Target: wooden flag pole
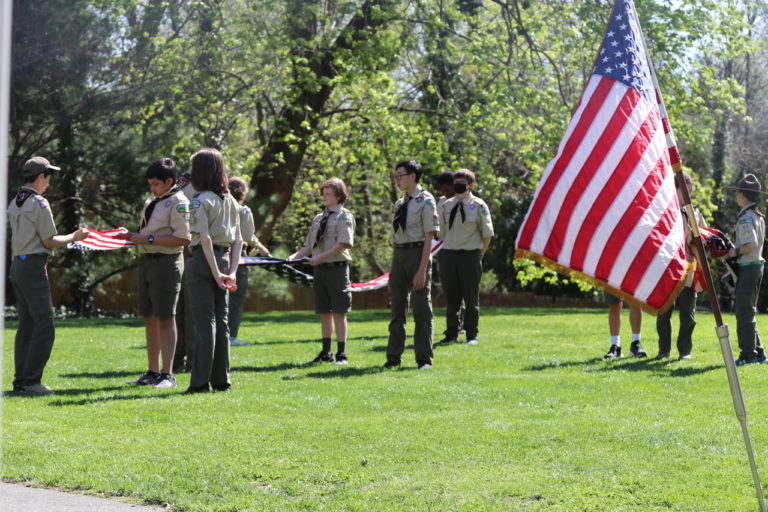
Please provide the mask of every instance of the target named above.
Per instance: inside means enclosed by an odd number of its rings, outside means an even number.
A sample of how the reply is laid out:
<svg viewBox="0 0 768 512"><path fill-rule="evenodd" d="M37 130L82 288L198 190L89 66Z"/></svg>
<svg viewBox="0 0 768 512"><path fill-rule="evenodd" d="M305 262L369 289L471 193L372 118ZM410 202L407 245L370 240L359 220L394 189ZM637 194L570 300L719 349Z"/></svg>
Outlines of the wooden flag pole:
<svg viewBox="0 0 768 512"><path fill-rule="evenodd" d="M725 366L735 412L740 424L756 490L761 512L767 512L764 495L748 428L746 408L735 363L729 338L728 325L723 323L719 302L707 256L700 234L691 202L690 194L684 181L681 162L673 164L676 184L682 195L694 244L710 296L710 300L716 323L716 332L718 337ZM657 94L662 117L668 118L655 70L641 29L640 32L653 82ZM670 123L669 136L676 151L678 151Z"/></svg>

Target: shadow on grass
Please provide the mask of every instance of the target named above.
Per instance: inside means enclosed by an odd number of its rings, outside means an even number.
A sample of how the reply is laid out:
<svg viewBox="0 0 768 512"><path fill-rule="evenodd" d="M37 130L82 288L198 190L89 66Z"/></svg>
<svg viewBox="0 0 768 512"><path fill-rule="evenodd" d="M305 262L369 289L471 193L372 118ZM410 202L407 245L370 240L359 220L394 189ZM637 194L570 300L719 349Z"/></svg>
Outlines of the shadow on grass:
<svg viewBox="0 0 768 512"><path fill-rule="evenodd" d="M301 339L297 340L293 339L289 340L270 340L253 343L249 343L248 345L258 346L261 345L274 345L291 344L320 343L320 338L312 338L310 339ZM372 341L384 339L388 339L388 336L359 336L357 337L352 337L347 339L348 342L355 341Z"/></svg>
<svg viewBox="0 0 768 512"><path fill-rule="evenodd" d="M652 359L635 359L623 361L606 361L601 358L597 357L586 360L578 361L552 362L523 368L523 371L543 371L555 369L584 368L590 367L594 371L604 372L621 370L626 371L648 371L658 373L666 373L672 377L686 377L724 368L724 365L710 365L701 367L691 366L672 368L671 366L680 362L676 360L656 361Z"/></svg>
<svg viewBox="0 0 768 512"><path fill-rule="evenodd" d="M140 376L142 372L140 371L106 371L102 372L87 372L63 374L62 377L71 378L88 378L103 379L120 378L134 376Z"/></svg>
<svg viewBox="0 0 768 512"><path fill-rule="evenodd" d="M315 372L307 373L303 378L328 379L339 378L358 377L388 372L399 372L416 370L415 367L400 368L392 370L387 370L380 366L370 366L366 367L349 367L337 368L324 372ZM296 377L292 377L286 376L283 380L296 380Z"/></svg>
<svg viewBox="0 0 768 512"><path fill-rule="evenodd" d="M267 366L243 366L231 367L231 372L244 372L265 373L308 368L313 366L317 363L307 362L305 363L284 363Z"/></svg>
<svg viewBox="0 0 768 512"><path fill-rule="evenodd" d="M87 405L99 403L143 399L167 399L187 396L182 391L167 393L160 392L156 392L124 394L116 394L105 396L67 400L54 400L49 405L55 407L59 407L83 405ZM125 386L118 388L101 388L93 391L125 390Z"/></svg>
<svg viewBox="0 0 768 512"><path fill-rule="evenodd" d="M266 313L246 313L243 319L244 325L251 321L258 322L263 322L268 324L275 323L293 323L304 322L313 323L318 322L320 316L313 312L304 310L306 311L274 311ZM356 310L349 313L349 318L357 322L366 322L388 320L390 316L390 310L378 309L380 310Z"/></svg>

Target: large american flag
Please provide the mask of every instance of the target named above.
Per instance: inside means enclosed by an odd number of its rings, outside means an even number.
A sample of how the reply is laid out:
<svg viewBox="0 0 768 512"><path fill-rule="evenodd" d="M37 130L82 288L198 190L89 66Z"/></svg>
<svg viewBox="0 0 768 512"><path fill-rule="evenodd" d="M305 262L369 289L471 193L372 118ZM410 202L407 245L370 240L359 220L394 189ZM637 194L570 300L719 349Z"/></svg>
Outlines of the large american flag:
<svg viewBox="0 0 768 512"><path fill-rule="evenodd" d="M516 257L530 258L566 274L582 278L655 314L670 305L683 285L690 265L686 263L683 221L675 189L673 165L678 170L680 160L663 107L632 0L616 0L592 75L562 139L557 153L544 172L516 241Z"/></svg>

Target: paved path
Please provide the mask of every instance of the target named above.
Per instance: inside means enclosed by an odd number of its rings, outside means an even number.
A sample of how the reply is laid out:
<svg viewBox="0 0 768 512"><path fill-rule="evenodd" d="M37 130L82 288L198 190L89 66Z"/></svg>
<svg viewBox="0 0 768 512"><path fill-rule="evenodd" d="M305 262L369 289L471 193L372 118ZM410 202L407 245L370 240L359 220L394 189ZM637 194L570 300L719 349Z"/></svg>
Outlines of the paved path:
<svg viewBox="0 0 768 512"><path fill-rule="evenodd" d="M156 512L169 509L160 507L136 505L108 499L76 494L71 494L48 489L44 489L29 487L19 484L13 484L0 482L0 511L5 512Z"/></svg>

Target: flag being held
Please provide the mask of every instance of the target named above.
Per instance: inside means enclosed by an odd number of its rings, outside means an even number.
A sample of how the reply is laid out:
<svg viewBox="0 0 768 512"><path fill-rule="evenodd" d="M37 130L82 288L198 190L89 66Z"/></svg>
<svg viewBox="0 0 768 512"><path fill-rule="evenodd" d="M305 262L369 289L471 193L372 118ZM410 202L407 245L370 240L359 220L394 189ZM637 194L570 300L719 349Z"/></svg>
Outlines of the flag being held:
<svg viewBox="0 0 768 512"><path fill-rule="evenodd" d="M672 304L683 285L692 264L686 262L684 226L675 187L673 165L680 162L661 103L661 93L655 88L649 59L632 0L617 0L591 76L555 156L544 172L516 241L516 258L529 258L565 274L583 279L652 313L662 311Z"/></svg>

